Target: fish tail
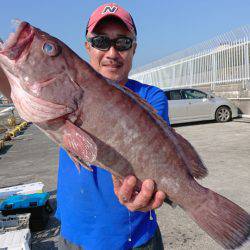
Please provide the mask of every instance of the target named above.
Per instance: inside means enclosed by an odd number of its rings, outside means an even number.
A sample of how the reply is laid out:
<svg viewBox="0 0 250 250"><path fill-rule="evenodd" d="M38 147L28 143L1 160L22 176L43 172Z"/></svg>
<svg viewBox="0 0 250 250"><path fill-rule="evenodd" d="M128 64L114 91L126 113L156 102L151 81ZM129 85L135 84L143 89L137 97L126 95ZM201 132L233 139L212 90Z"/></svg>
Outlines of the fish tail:
<svg viewBox="0 0 250 250"><path fill-rule="evenodd" d="M214 239L219 244L226 249L234 249L242 245L247 239L250 233L250 215L244 210L242 208L226 198L210 190L203 187L196 183L199 187L203 189L202 193L202 197L203 196L198 205L195 201L196 205L188 209L183 208L189 213L196 223Z"/></svg>

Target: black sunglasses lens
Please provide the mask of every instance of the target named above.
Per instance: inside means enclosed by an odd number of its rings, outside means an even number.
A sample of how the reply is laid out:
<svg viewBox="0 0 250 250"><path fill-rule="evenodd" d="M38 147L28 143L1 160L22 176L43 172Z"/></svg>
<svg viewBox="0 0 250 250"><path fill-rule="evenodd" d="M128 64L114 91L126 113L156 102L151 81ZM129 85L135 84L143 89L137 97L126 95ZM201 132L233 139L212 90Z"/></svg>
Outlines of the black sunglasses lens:
<svg viewBox="0 0 250 250"><path fill-rule="evenodd" d="M115 47L118 51L122 51L130 49L132 46L132 39L124 37L122 38L120 38L116 39L115 46Z"/></svg>
<svg viewBox="0 0 250 250"><path fill-rule="evenodd" d="M110 47L110 39L107 37L102 36L98 36L93 38L92 39L92 43L93 47L94 47L101 50L108 50Z"/></svg>
<svg viewBox="0 0 250 250"><path fill-rule="evenodd" d="M118 51L123 51L128 50L132 47L133 39L126 37L121 37L116 39L112 39L112 41L109 37L103 36L96 36L91 39L91 43L94 48L105 51L110 49L111 45Z"/></svg>

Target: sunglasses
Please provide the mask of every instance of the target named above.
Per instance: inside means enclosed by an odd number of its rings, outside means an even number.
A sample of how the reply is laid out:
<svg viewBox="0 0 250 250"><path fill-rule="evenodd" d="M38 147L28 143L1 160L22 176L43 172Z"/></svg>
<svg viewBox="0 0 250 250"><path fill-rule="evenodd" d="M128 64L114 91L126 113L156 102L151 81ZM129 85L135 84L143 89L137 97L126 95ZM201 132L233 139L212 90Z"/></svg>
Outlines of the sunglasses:
<svg viewBox="0 0 250 250"><path fill-rule="evenodd" d="M129 50L132 46L134 39L127 37L121 37L114 39L110 39L109 37L102 35L97 35L97 36L89 38L87 38L87 40L91 45L93 47L99 50L104 51L108 51L112 45L117 51L124 51Z"/></svg>

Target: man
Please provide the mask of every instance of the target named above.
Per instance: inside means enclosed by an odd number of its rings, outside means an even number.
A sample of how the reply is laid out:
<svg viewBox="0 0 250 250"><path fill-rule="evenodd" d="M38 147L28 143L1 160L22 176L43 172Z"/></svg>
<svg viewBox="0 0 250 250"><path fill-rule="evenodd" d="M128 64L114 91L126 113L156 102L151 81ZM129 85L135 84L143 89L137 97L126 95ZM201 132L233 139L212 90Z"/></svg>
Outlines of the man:
<svg viewBox="0 0 250 250"><path fill-rule="evenodd" d="M162 205L166 195L159 190L154 196L154 182L150 180L145 180L139 193L134 191L137 180L134 176L129 176L122 182L114 177L112 182L111 174L93 165L93 173L83 169L79 173L65 151L60 149L57 199L58 205L56 216L61 222L61 235L59 249L78 249L83 248L88 250L107 249L163 249L162 241L156 220L155 213L150 211ZM132 66L132 61L136 48L136 27L130 14L118 5L110 3L102 5L93 12L87 25L85 47L89 56L91 66L98 72L107 78L129 88L138 94L152 105L168 123L167 110L167 101L163 92L156 87L145 85L127 78Z"/></svg>
<svg viewBox="0 0 250 250"><path fill-rule="evenodd" d="M64 150L60 148L59 163L56 217L61 221L61 235L59 239L59 249L113 250L126 249L150 249L161 250L163 246L155 215L153 210L161 206L166 196L162 191L154 192L154 182L150 180L144 180L140 191L135 190L137 179L133 176L128 176L122 182L106 171L92 165L93 173L81 168L80 174L73 162ZM116 4L104 4L95 10L89 20L86 30L86 41L85 46L89 56L91 66L106 78L125 86L138 94L153 106L162 117L168 122L167 111L167 101L163 91L155 87L127 79L132 66L132 61L136 48L136 28L132 18L128 12ZM8 97L11 93L5 77L0 86L0 90Z"/></svg>

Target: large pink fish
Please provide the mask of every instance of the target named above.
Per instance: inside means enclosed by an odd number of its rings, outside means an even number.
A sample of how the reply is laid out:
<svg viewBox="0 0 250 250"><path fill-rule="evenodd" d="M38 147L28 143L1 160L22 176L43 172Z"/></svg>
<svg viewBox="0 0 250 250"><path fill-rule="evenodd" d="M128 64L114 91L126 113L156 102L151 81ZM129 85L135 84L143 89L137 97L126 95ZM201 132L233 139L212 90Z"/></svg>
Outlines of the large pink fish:
<svg viewBox="0 0 250 250"><path fill-rule="evenodd" d="M90 164L94 164L108 170L112 174L121 178L133 174L142 181L148 178L154 179L157 185L157 189L165 192L170 200L182 207L202 229L206 231L211 237L224 247L228 249L233 249L239 246L247 239L250 229L250 215L236 204L209 189L199 185L195 179L205 177L207 171L195 150L184 138L168 126L162 118L157 115L154 109L138 96L126 88L105 79L95 71L62 42L25 22L20 22L16 32L4 43L0 43L0 64L9 79L11 86L11 97L21 117L26 120L34 123L53 140L68 151L74 161L91 170Z"/></svg>

